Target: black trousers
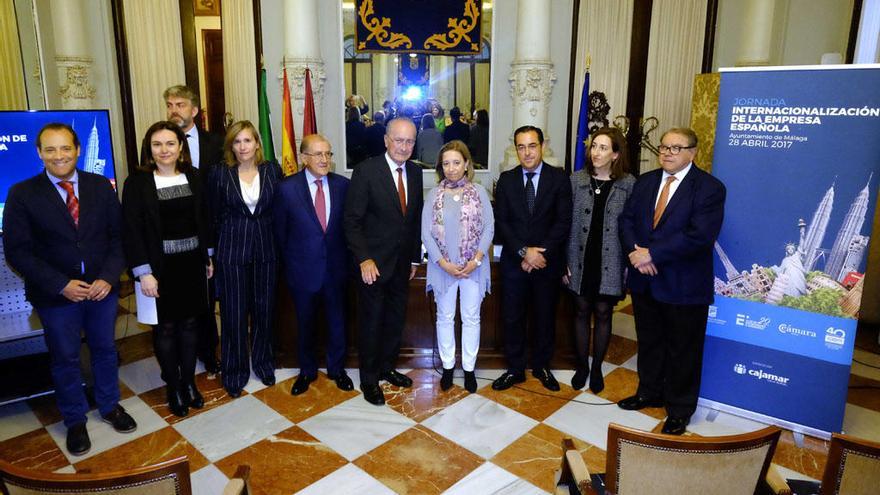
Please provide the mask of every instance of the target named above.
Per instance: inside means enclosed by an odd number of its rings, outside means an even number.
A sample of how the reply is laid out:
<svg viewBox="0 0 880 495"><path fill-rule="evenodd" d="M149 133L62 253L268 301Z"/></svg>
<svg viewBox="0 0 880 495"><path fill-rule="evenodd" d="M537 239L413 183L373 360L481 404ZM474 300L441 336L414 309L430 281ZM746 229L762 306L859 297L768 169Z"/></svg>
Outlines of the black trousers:
<svg viewBox="0 0 880 495"><path fill-rule="evenodd" d="M209 310L198 317L198 345L197 354L199 359L204 363L216 361L217 349L219 342L218 330L215 315L215 304L216 302L214 281L213 278L208 280L208 294Z"/></svg>
<svg viewBox="0 0 880 495"><path fill-rule="evenodd" d="M223 328L222 339L221 366L224 387L229 390L240 390L248 383L251 367L260 380L274 375L275 367L272 345L277 279L277 264L273 262L255 262L247 265L217 264L218 284L222 290L220 303L221 321Z"/></svg>
<svg viewBox="0 0 880 495"><path fill-rule="evenodd" d="M671 417L689 418L695 412L699 394L703 351L708 313L708 305L679 305L664 303L656 300L649 293L639 294L633 293L632 297L635 323L638 342L638 353L637 364L639 380L638 395L650 399L662 398L665 402L667 414Z"/></svg>
<svg viewBox="0 0 880 495"><path fill-rule="evenodd" d="M527 328L526 324L527 308L532 309L532 342L531 365L532 369L549 367L555 348L555 315L561 284L561 276L554 276L559 272L549 266L544 269L527 273L520 268L504 264L502 268L502 316L504 327L504 341L508 370L517 373L523 372L527 366L526 348L527 344Z"/></svg>
<svg viewBox="0 0 880 495"><path fill-rule="evenodd" d="M358 295L359 328L358 345L359 349L360 379L362 384L377 384L380 373L395 370L400 348L400 344L405 322L408 297L408 284L411 267L408 257L400 256L392 274L386 279L368 285L363 282L358 271Z"/></svg>

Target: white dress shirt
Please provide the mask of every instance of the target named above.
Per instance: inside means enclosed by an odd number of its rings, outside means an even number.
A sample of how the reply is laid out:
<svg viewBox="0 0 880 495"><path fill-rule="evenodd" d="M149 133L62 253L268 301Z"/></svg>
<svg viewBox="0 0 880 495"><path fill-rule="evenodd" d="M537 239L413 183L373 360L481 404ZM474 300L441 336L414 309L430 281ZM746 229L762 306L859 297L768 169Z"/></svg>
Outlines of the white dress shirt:
<svg viewBox="0 0 880 495"><path fill-rule="evenodd" d="M670 186L666 204L668 205L679 186L693 165L692 161L684 168L675 174L670 174L665 171L663 173L657 195L655 199L655 209L656 209L662 190L666 182L667 178L674 175L676 180L671 183Z"/></svg>

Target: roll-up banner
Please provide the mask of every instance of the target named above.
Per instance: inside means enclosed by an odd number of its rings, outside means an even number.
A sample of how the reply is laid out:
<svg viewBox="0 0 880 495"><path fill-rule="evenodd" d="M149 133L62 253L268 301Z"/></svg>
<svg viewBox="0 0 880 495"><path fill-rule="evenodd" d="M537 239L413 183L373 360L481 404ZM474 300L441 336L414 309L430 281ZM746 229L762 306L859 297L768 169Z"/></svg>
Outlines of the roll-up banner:
<svg viewBox="0 0 880 495"><path fill-rule="evenodd" d="M880 176L880 65L846 65L722 70L715 147L712 173L728 187L723 228L715 246L715 303L710 307L704 354L700 403L823 438L842 429L850 370Z"/></svg>

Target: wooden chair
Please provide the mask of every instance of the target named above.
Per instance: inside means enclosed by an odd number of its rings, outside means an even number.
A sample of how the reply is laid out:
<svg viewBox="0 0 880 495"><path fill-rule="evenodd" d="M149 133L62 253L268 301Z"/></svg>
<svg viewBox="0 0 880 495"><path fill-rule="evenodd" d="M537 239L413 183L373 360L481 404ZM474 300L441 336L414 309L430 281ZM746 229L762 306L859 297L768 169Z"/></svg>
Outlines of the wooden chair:
<svg viewBox="0 0 880 495"><path fill-rule="evenodd" d="M779 428L769 427L755 432L719 437L682 437L651 433L611 424L608 431L605 489L607 493L623 495L651 494L656 495L689 493L729 495L752 495L760 483L766 478L780 433Z"/></svg>
<svg viewBox="0 0 880 495"><path fill-rule="evenodd" d="M24 469L0 460L0 489L4 495L74 494L131 495L192 495L188 458L181 457L154 465L130 470L98 474L58 474ZM249 467L240 465L233 479L229 483L222 495L245 495L249 493L248 488Z"/></svg>
<svg viewBox="0 0 880 495"><path fill-rule="evenodd" d="M563 438L562 443L562 447L563 453L561 467L557 472L557 483L555 495L568 495L572 494L583 495L593 495L598 492L593 488L589 471L580 453L576 448L571 438Z"/></svg>
<svg viewBox="0 0 880 495"><path fill-rule="evenodd" d="M832 437L819 495L872 495L880 492L880 444L850 436L834 433Z"/></svg>

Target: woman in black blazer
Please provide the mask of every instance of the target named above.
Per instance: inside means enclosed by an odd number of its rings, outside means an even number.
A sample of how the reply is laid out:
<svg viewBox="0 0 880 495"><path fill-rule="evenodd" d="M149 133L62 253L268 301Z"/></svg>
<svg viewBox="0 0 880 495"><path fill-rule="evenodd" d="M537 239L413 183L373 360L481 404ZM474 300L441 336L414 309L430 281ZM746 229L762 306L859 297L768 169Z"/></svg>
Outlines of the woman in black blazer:
<svg viewBox="0 0 880 495"><path fill-rule="evenodd" d="M272 207L275 190L283 176L278 164L264 159L259 133L250 121L238 121L228 128L224 145L225 167L217 167L211 180L211 200L217 243L216 256L218 275L215 281L220 301L221 327L221 366L223 385L231 397L238 397L250 378L250 367L267 387L275 383L272 336L277 274L277 256L272 224ZM251 321L250 350L250 366L248 357L248 317Z"/></svg>
<svg viewBox="0 0 880 495"><path fill-rule="evenodd" d="M176 416L187 416L189 407L201 409L204 401L194 382L198 334L198 317L208 310L207 280L212 276L213 268L209 255L212 244L206 201L198 171L192 166L185 134L172 122L162 121L154 124L147 131L142 144L141 163L138 171L128 177L125 182L122 205L125 222L124 248L129 265L136 280L138 322L153 324L153 345L165 384L169 408Z"/></svg>

